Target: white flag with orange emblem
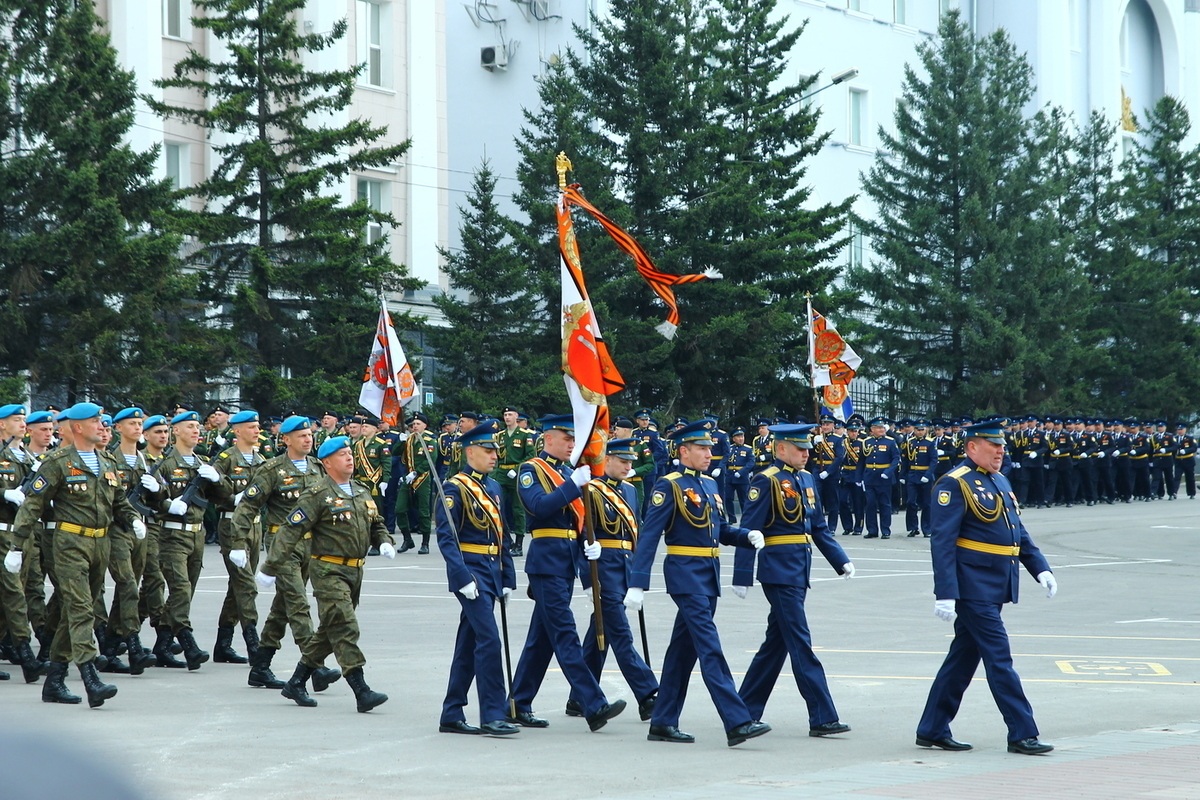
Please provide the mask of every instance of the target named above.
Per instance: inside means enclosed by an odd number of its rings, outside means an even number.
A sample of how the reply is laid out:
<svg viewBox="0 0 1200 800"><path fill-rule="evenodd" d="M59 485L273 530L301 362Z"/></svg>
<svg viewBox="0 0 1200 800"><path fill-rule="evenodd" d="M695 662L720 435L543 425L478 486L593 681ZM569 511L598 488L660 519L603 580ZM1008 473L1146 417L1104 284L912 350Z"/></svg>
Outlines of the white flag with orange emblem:
<svg viewBox="0 0 1200 800"><path fill-rule="evenodd" d="M361 406L392 426L397 425L402 407L416 395L416 385L412 371L396 333L386 306L382 305L372 348L363 379L359 400Z"/></svg>

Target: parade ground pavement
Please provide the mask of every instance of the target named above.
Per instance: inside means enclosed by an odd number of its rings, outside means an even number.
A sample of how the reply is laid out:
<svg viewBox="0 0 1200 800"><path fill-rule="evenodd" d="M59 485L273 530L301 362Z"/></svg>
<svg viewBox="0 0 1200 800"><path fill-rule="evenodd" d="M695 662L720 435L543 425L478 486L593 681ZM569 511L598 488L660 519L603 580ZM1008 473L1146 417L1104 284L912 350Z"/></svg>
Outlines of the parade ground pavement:
<svg viewBox="0 0 1200 800"><path fill-rule="evenodd" d="M369 559L359 612L368 683L391 699L370 714L359 714L344 679L319 695L319 708L300 708L276 692L246 686L247 667L209 663L197 671L150 669L142 677L108 676L120 693L101 708L42 704L39 687L22 684L18 667L0 688L0 735L39 735L90 752L127 776L148 798L222 800L237 798L594 798L917 798L924 800L979 798L1200 798L1200 500L1181 500L1025 511L1023 520L1053 567L1061 589L1052 600L1023 572L1020 603L1004 609L1015 661L1051 755L1034 757L1006 753L1006 731L980 668L952 732L976 748L960 754L916 748L913 734L929 688L950 641L951 627L934 616L928 540L905 538L902 514L895 517L890 541L837 536L858 570L856 579L842 581L818 555L807 606L814 638L842 721L852 726L850 734L824 739L809 737L807 712L788 665L763 716L774 731L732 749L697 671L679 727L697 737L689 746L648 741L633 698L611 659L601 681L610 700L625 698L631 707L596 734L563 711L568 687L554 662L533 708L551 727L499 739L438 733L438 722L460 606L447 590L440 553ZM758 587L743 601L726 589L716 621L735 680L740 680L764 634L768 604ZM210 648L226 580L216 547L209 546L192 616L201 645ZM645 608L652 666L659 667L675 612L657 572ZM523 573L508 615L514 663L523 644L531 608ZM275 672L286 680L299 656L290 640L274 660ZM573 605L578 619L589 608L579 591ZM727 585L734 560L728 551L721 557ZM67 686L82 696L82 684L73 668ZM264 618L272 597L266 591L257 603ZM473 693L467 721L479 723Z"/></svg>

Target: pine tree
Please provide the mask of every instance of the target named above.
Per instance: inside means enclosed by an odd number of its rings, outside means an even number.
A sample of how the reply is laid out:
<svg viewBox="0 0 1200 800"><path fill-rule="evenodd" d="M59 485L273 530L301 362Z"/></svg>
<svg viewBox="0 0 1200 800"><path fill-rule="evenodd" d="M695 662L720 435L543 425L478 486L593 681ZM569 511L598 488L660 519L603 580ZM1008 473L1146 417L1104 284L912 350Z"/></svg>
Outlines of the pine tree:
<svg viewBox="0 0 1200 800"><path fill-rule="evenodd" d="M155 151L135 152L123 139L134 122L135 84L132 74L122 70L91 4L57 0L0 3L0 20L7 31L0 53L3 154L0 159L0 263L5 294L0 317L0 373L27 370L36 389L68 402L91 398L116 409L134 402L163 408L172 396L190 396L196 382L187 363L210 356L209 344L182 305L189 289L175 257L180 238L168 232L172 223L170 186L154 179Z"/></svg>
<svg viewBox="0 0 1200 800"><path fill-rule="evenodd" d="M297 17L306 0L195 0L205 15L192 18L195 28L210 33L222 52L210 58L194 50L176 65L173 77L157 82L157 86L198 91L207 100L203 108L176 106L149 99L154 110L222 132L227 143L212 148L219 161L208 178L186 192L203 200L203 209L184 214L184 227L203 244L194 261L203 266L202 301L232 303L231 331L240 346L234 366L242 366L242 399L260 410L279 410L297 403L312 406L340 403L357 393L362 356L378 315L378 292L385 288L416 288L385 253L386 237L370 243L364 235L368 224L396 225L391 215L370 209L365 201L345 204L334 194L357 171L393 165L407 150L407 143L386 144L387 130L360 119L332 123L350 104L359 68L321 72L304 67L302 55L324 51L346 36L347 23L341 19L329 33L300 34Z"/></svg>

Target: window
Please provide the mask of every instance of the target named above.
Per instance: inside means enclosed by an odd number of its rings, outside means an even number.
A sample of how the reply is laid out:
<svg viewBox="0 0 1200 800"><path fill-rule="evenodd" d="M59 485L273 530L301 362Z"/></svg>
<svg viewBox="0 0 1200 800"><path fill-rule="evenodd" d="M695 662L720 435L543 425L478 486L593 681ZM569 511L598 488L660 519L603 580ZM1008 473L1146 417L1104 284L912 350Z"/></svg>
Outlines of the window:
<svg viewBox="0 0 1200 800"><path fill-rule="evenodd" d="M951 9L951 4L950 0L939 0L939 16L945 16Z"/></svg>
<svg viewBox="0 0 1200 800"><path fill-rule="evenodd" d="M906 0L893 0L893 5L894 23L901 25L907 25Z"/></svg>
<svg viewBox="0 0 1200 800"><path fill-rule="evenodd" d="M853 11L861 11L861 0L847 0L847 9Z"/></svg>
<svg viewBox="0 0 1200 800"><path fill-rule="evenodd" d="M175 38L184 38L185 27L185 11L184 4L191 0L162 0L162 19L163 35Z"/></svg>
<svg viewBox="0 0 1200 800"><path fill-rule="evenodd" d="M849 144L863 146L867 143L865 139L867 128L867 91L856 89L849 89Z"/></svg>
<svg viewBox="0 0 1200 800"><path fill-rule="evenodd" d="M855 225L852 222L849 227L849 240L847 248L848 252L848 266L853 269L863 267L864 236L861 230Z"/></svg>
<svg viewBox="0 0 1200 800"><path fill-rule="evenodd" d="M176 190L184 188L188 185L187 176L188 164L187 160L186 145L166 141L164 145L164 154L166 177L170 180L172 188Z"/></svg>
<svg viewBox="0 0 1200 800"><path fill-rule="evenodd" d="M385 58L385 34L387 30L387 15L388 7L382 3L369 0L358 0L358 14L357 18L359 49L359 60L367 66L359 80L365 85L376 87L384 87L388 85Z"/></svg>
<svg viewBox="0 0 1200 800"><path fill-rule="evenodd" d="M385 198L384 187L384 182L364 179L359 178L357 186L358 200L365 202L372 211L382 212L386 211L384 203ZM381 239L384 233L382 224L374 222L369 222L366 231L367 242L371 244Z"/></svg>

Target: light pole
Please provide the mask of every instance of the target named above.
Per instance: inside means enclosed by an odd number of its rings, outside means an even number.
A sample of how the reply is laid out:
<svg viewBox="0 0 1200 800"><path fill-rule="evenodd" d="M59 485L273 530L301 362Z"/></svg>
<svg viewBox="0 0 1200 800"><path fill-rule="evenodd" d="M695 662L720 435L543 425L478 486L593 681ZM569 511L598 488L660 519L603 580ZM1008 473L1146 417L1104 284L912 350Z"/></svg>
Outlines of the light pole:
<svg viewBox="0 0 1200 800"><path fill-rule="evenodd" d="M849 68L832 76L830 83L800 98L796 102L802 102L809 99L824 90L854 78L859 74L858 68Z"/></svg>

